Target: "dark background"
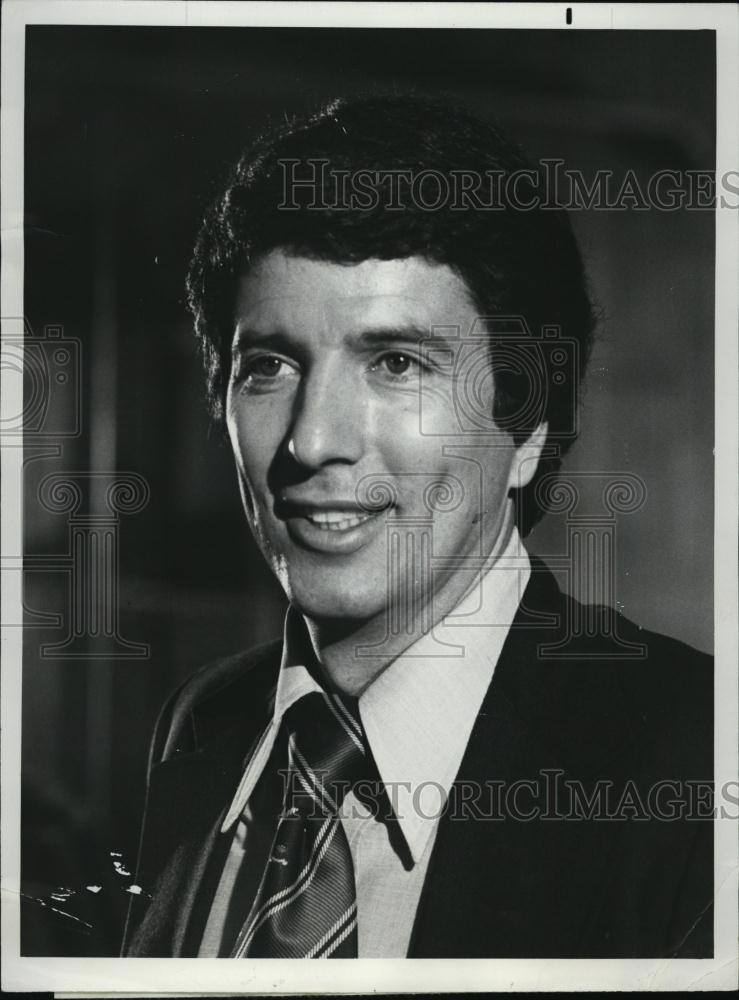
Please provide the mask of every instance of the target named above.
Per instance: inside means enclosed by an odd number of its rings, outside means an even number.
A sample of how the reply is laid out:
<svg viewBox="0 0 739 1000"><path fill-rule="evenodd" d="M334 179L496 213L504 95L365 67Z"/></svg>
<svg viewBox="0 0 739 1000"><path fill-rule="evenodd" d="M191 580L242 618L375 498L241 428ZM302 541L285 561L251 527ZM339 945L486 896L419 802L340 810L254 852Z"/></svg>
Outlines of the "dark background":
<svg viewBox="0 0 739 1000"><path fill-rule="evenodd" d="M131 879L114 871L112 851L132 870L143 801L146 749L156 714L166 694L199 664L280 633L283 601L245 528L228 448L207 422L199 360L183 303L183 281L199 219L243 145L263 122L369 86L448 94L498 118L535 158L558 157L590 177L601 167L647 179L657 169L713 169L715 138L715 46L712 32L122 28L28 27L26 65L26 317L36 339L52 324L81 343L81 378L58 412L81 405L81 433L50 458L27 436L24 550L41 562L27 573L23 706L23 954L115 955ZM582 436L567 461L567 469L637 473L648 486L647 504L618 522L617 601L628 617L708 651L712 648L714 228L712 212L579 211L573 216L602 318L584 400ZM41 479L54 471L136 472L148 482L151 496L145 510L120 519L120 629L125 638L151 647L145 660L114 660L103 654L66 660L41 655L42 644L62 641L68 628L69 577L47 559L69 551L68 517L43 510L36 493ZM546 556L563 552L563 519L549 516L530 538L530 548ZM39 613L61 615L60 627L40 627ZM60 886L75 892L65 900L50 897Z"/></svg>

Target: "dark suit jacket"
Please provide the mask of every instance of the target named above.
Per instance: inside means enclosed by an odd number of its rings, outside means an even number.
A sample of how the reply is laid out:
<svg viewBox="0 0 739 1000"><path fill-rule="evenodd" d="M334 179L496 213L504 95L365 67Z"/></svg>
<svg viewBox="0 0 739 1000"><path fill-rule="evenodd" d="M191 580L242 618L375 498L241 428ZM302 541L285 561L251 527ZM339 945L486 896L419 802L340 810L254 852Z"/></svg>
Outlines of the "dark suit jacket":
<svg viewBox="0 0 739 1000"><path fill-rule="evenodd" d="M457 779L457 787L510 789L514 782L539 782L519 787L514 805L533 818L522 819L488 807L491 797L454 796L440 822L412 933L408 957L710 957L713 949L713 823L706 818L651 818L643 809L654 803L669 817L669 799L687 802L693 789L692 814L707 806L696 782L711 782L713 755L713 675L711 658L679 642L643 630L605 607L583 607L561 593L545 565L534 559L532 575L475 724ZM271 716L280 657L279 642L211 665L190 678L165 706L154 734L137 881L148 894L133 898L123 950L129 956L194 956L197 950L229 839L218 832L251 750ZM574 782L584 796L608 795L587 819L587 804L568 819L551 818L568 811L571 795L551 797L554 783ZM681 782L664 788L654 800L657 782ZM603 818L612 812L620 801L622 818ZM643 656L635 658L633 646L643 646Z"/></svg>

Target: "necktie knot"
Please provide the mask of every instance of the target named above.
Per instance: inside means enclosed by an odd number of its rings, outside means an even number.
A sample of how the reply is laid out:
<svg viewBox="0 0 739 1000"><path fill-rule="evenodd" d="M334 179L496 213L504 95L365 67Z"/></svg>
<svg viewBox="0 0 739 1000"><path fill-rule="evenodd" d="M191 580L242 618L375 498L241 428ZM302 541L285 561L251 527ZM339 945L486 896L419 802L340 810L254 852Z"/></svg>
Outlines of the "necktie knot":
<svg viewBox="0 0 739 1000"><path fill-rule="evenodd" d="M288 786L285 804L287 814L315 812L321 815L335 813L349 789L364 773L366 766L365 737L359 718L356 701L335 694L313 692L300 699L286 712L285 721L288 737Z"/></svg>

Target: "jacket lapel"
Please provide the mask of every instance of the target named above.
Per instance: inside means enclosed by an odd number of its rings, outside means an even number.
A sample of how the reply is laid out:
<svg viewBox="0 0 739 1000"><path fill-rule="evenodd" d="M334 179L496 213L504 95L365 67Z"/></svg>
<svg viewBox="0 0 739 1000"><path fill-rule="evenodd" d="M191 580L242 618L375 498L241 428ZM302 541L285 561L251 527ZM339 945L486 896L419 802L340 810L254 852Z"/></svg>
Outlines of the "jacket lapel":
<svg viewBox="0 0 739 1000"><path fill-rule="evenodd" d="M576 956L589 918L588 900L595 899L606 863L614 824L555 820L560 782L576 777L586 790L605 762L622 755L635 736L611 671L587 664L542 659L539 646L559 639L567 621L567 600L542 562L532 559L533 574L505 644L470 739L447 809L440 821L409 948L409 957L475 957ZM593 710L583 709L583 690L589 691Z"/></svg>
<svg viewBox="0 0 739 1000"><path fill-rule="evenodd" d="M216 884L207 876L218 870L227 852L229 838L219 836L222 823L243 772L272 714L277 661L266 664L266 669L246 671L243 680L227 686L193 711L190 721L195 745L152 766L145 819L145 853L140 859L137 878L144 892L134 900L128 926L138 926L125 954L169 957L195 956Z"/></svg>
<svg viewBox="0 0 739 1000"><path fill-rule="evenodd" d="M193 755L187 759L168 761L156 766L151 775L151 799L157 806L148 818L147 842L157 845L156 856L144 862L139 878L145 891L151 892L152 898L145 918L128 953L138 955L138 940L146 941L146 955L181 956L185 951L186 932L194 915L195 902L228 802L229 790L232 795L239 772L224 769L218 760L204 755ZM153 882L148 882L147 873L152 872Z"/></svg>

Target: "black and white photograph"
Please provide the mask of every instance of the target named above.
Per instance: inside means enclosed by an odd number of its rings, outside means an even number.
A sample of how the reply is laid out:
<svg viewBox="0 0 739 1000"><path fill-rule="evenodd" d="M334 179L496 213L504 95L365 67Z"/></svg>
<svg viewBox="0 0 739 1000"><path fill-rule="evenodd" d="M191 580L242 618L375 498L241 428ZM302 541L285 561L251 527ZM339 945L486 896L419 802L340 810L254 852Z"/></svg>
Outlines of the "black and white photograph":
<svg viewBox="0 0 739 1000"><path fill-rule="evenodd" d="M2 542L3 988L159 992L357 992L737 988L737 214L739 208L735 5L373 4L10 3L3 5Z"/></svg>

